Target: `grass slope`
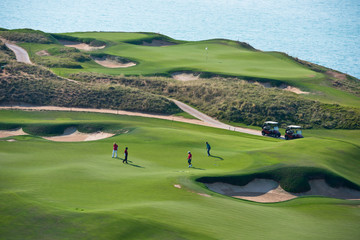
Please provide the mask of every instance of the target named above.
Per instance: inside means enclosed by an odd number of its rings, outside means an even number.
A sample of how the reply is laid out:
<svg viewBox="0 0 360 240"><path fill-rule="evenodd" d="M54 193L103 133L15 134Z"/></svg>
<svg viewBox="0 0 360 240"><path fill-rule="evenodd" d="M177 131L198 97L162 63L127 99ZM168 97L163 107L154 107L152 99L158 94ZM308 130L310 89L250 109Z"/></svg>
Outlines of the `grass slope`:
<svg viewBox="0 0 360 240"><path fill-rule="evenodd" d="M36 136L14 136L15 142L0 141L0 236L6 239L280 239L353 239L359 236L360 209L357 202L317 197L301 198L278 204L262 204L230 198L208 191L192 180L197 177L216 175L230 175L236 173L249 173L255 170L278 165L315 167L325 169L360 185L359 162L360 146L356 143L328 138L311 137L294 141L283 141L266 137L260 137L170 121L104 114L55 112L0 111L0 124L5 125L11 124L27 128L51 122L55 125L102 125L109 131L128 129L129 133L117 135L111 138L93 142L71 143L50 142ZM112 144L116 140L121 150L129 146L129 165L122 164L120 159L111 159ZM188 150L192 150L194 169L187 169L186 154ZM209 141L212 146L212 154L224 159L207 157L204 141ZM173 184L182 184L182 189L175 188ZM206 193L212 197L201 196L196 193Z"/></svg>

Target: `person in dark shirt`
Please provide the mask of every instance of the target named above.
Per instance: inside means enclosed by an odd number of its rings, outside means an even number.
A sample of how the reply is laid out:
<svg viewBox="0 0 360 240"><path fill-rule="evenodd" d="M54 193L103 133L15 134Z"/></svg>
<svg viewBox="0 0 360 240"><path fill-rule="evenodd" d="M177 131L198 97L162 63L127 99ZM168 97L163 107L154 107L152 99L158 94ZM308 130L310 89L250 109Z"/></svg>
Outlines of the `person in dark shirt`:
<svg viewBox="0 0 360 240"><path fill-rule="evenodd" d="M187 157L188 161L189 167L188 165L189 168L192 167L192 162L191 164L192 159L192 155L190 151L188 151L188 159Z"/></svg>
<svg viewBox="0 0 360 240"><path fill-rule="evenodd" d="M206 144L207 152L208 156L212 155L210 153L211 147L209 143L207 141Z"/></svg>
<svg viewBox="0 0 360 240"><path fill-rule="evenodd" d="M123 163L129 163L127 162L128 156L128 147L126 147L124 153L124 158Z"/></svg>

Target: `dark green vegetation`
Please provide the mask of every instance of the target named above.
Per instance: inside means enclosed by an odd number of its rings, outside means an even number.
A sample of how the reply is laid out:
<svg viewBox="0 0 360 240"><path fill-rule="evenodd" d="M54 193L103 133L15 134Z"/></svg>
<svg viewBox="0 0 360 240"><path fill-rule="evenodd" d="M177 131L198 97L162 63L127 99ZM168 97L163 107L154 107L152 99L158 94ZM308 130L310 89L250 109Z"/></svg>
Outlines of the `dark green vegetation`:
<svg viewBox="0 0 360 240"><path fill-rule="evenodd" d="M316 136L293 141L283 141L273 138L253 136L219 129L155 119L91 113L0 111L0 128L22 127L34 135L13 137L14 142L0 141L0 236L5 239L198 239L294 239L357 239L360 234L358 226L360 219L359 201L355 201L316 197L304 197L281 203L264 204L231 198L209 191L193 180L201 177L247 175L268 170L274 174L280 167L298 167L299 171L281 171L277 173L284 178L295 173L306 174L317 168L360 185L360 150L359 139L352 137L360 134L359 130L312 130ZM44 140L38 136L55 134L67 126L90 127L120 134L108 139L92 142L62 143ZM111 158L112 142L117 142L120 147L119 159ZM121 163L122 153L125 146L129 147L129 165ZM194 169L187 168L186 156L188 150L192 150ZM210 141L214 158L206 155L205 141ZM182 189L175 188L174 184L180 184ZM197 193L211 195L206 197Z"/></svg>
<svg viewBox="0 0 360 240"><path fill-rule="evenodd" d="M57 76L48 70L40 67L12 62L6 66L7 75L0 77L0 102L7 103L27 103L39 105L50 105L70 107L104 108L111 109L118 109L147 112L171 114L180 112L176 105L164 97L146 92L135 88L119 86L113 86L101 84L85 84L72 82Z"/></svg>
<svg viewBox="0 0 360 240"><path fill-rule="evenodd" d="M267 88L242 80L231 78L217 78L205 79L194 81L182 82L155 77L133 77L113 76L97 74L87 74L74 74L69 77L83 82L111 84L135 88L176 99L197 107L201 111L220 120L234 123L239 122L249 125L261 126L263 122L269 119L281 119L281 124L284 126L294 123L300 124L307 128L315 127L355 129L360 127L360 110L357 108L351 108L333 104L327 104L312 100L302 98L292 93L274 88Z"/></svg>
<svg viewBox="0 0 360 240"><path fill-rule="evenodd" d="M271 179L276 181L280 183L281 187L288 192L297 193L306 192L310 190L309 180L318 179L325 179L326 183L330 186L334 188L345 187L353 189L360 190L360 186L353 183L331 172L321 169L310 167L285 167L277 166L273 168L275 169L268 170L268 166L266 171L260 171L258 170L251 174L246 175L242 175L214 177L202 177L196 180L203 183L210 183L221 182L241 186L245 185L257 178L264 179Z"/></svg>
<svg viewBox="0 0 360 240"><path fill-rule="evenodd" d="M26 49L35 63L48 67L58 75L81 81L81 89L91 89L86 97L87 91L80 91L81 99L67 101L61 106L69 106L70 102L75 101L77 106L102 107L164 113L180 112L172 105L160 96L169 97L185 102L207 114L220 120L236 125L246 125L259 126L266 120L277 120L284 127L289 124L300 124L306 128L355 129L360 128L360 81L348 75L277 52L262 52L245 43L221 39L193 42L175 40L163 35L151 33L93 32L79 33L51 34L27 29L19 30L0 31L0 35L7 39L21 40L20 45ZM7 81L3 88L9 94L0 101L24 101L28 103L59 104L59 97L53 97L53 91L48 94L44 91L40 92L41 102L24 96L24 92L33 92L37 90L23 82ZM134 62L138 65L128 68L106 68L94 62L94 58L107 59L123 63ZM63 46L60 42L65 40L88 44L92 46L107 46L102 49L95 49L89 52ZM201 80L185 82L169 79L174 72L184 72L200 74ZM278 88L284 86L294 86L311 93L306 95L298 95ZM62 87L68 92L73 92L74 84ZM22 40L18 37L28 33L29 39ZM50 79L41 82L45 89ZM23 92L18 92L18 85L23 85ZM160 101L163 105L157 108L153 105ZM272 85L272 88L262 87L258 82L265 85ZM125 92L129 93L123 100L119 100ZM46 43L39 40L44 38L48 39ZM134 95L141 92L141 98ZM19 72L18 66L14 72ZM36 82L30 84L36 86ZM116 99L110 99L113 95Z"/></svg>

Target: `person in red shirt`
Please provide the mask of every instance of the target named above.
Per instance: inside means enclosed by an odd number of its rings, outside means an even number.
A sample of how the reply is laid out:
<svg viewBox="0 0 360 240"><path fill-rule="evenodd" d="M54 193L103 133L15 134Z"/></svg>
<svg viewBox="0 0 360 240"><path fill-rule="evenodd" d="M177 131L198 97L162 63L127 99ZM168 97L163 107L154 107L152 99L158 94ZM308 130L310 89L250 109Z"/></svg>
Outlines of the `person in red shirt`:
<svg viewBox="0 0 360 240"><path fill-rule="evenodd" d="M190 151L188 151L188 159L187 157L188 161L189 167L188 165L189 168L192 167L192 162L191 164L192 159L192 155Z"/></svg>
<svg viewBox="0 0 360 240"><path fill-rule="evenodd" d="M124 158L123 163L129 163L127 162L128 154L128 147L126 147L124 153Z"/></svg>
<svg viewBox="0 0 360 240"><path fill-rule="evenodd" d="M114 158L114 154L116 159L117 157L117 152L118 146L114 141L113 148L112 158Z"/></svg>

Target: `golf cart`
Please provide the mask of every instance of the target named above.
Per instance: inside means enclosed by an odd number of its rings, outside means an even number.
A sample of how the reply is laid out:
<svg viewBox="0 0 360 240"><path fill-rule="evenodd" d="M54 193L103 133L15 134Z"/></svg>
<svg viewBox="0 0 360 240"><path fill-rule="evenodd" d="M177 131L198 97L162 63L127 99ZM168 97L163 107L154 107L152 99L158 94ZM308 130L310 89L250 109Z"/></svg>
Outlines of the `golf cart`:
<svg viewBox="0 0 360 240"><path fill-rule="evenodd" d="M264 136L266 135L279 138L281 135L279 131L278 124L278 122L271 121L267 121L263 124L262 131L262 135Z"/></svg>
<svg viewBox="0 0 360 240"><path fill-rule="evenodd" d="M285 131L285 138L286 140L299 138L303 138L302 133L302 128L303 127L294 125L291 125L287 126L287 127Z"/></svg>

